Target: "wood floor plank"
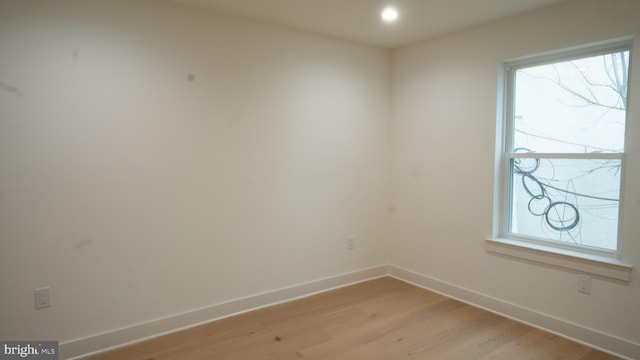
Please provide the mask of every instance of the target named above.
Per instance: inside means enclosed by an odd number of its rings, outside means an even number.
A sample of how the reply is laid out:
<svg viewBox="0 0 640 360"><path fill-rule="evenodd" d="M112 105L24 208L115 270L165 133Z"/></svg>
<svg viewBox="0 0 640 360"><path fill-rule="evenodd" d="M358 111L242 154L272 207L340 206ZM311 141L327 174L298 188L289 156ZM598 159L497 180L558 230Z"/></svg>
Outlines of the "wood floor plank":
<svg viewBox="0 0 640 360"><path fill-rule="evenodd" d="M90 360L179 360L232 359L265 360L312 359L319 360L458 359L538 359L607 360L615 357L579 344L389 277L385 277L224 319L94 356Z"/></svg>

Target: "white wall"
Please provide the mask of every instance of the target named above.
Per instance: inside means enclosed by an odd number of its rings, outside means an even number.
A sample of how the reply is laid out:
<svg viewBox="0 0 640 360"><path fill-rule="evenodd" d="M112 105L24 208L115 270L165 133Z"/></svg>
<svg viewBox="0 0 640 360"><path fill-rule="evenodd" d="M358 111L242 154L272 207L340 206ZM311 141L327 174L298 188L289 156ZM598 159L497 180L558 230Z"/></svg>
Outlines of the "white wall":
<svg viewBox="0 0 640 360"><path fill-rule="evenodd" d="M57 339L64 342L259 293L388 263L470 290L640 344L640 280L636 269L629 285L594 279L590 296L575 292L576 274L486 254L483 241L492 231L497 76L502 62L515 57L596 41L640 33L640 4L636 1L574 1L396 50L388 51L154 1L0 0L0 339ZM640 140L640 97L632 96L622 236L625 262L640 265ZM54 307L37 311L33 309L33 288L52 285ZM356 234L356 251L346 251L344 238ZM640 44L636 41L632 67L640 67ZM640 72L633 70L632 93L640 86ZM388 225L391 191L393 195L391 230ZM389 187L389 152L392 165Z"/></svg>
<svg viewBox="0 0 640 360"><path fill-rule="evenodd" d="M616 337L640 344L640 277L637 269L640 261L640 96L640 40L636 39L634 46L627 137L628 160L621 235L624 261L635 265L630 285L593 278L591 295L576 293L576 277L574 273L487 254L483 240L492 235L493 192L497 94L499 69L504 61L522 56L629 35L640 36L640 1L619 1L577 0L395 50L392 54L392 188L395 211L392 222L393 239L390 248L390 263L441 281Z"/></svg>
<svg viewBox="0 0 640 360"><path fill-rule="evenodd" d="M56 339L63 342L267 291L384 264L389 200L388 171L389 51L153 1L0 1L0 324L0 339ZM34 311L33 289L52 286L53 308ZM349 235L356 235L356 250L347 251L345 239Z"/></svg>

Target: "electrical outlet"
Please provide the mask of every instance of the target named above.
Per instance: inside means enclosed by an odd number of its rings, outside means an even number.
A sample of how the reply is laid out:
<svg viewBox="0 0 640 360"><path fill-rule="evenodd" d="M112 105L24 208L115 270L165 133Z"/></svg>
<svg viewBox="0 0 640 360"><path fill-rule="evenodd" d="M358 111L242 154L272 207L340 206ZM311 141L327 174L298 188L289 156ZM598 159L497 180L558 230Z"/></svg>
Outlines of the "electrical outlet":
<svg viewBox="0 0 640 360"><path fill-rule="evenodd" d="M35 307L36 309L40 309L44 308L51 307L51 299L50 294L51 288L49 287L45 287L43 288L35 289Z"/></svg>
<svg viewBox="0 0 640 360"><path fill-rule="evenodd" d="M590 277L586 275L578 275L577 278L577 291L582 293L589 294L591 293L591 277Z"/></svg>
<svg viewBox="0 0 640 360"><path fill-rule="evenodd" d="M355 236L351 235L353 236L349 236L346 238L347 248L348 250L352 250L355 249Z"/></svg>

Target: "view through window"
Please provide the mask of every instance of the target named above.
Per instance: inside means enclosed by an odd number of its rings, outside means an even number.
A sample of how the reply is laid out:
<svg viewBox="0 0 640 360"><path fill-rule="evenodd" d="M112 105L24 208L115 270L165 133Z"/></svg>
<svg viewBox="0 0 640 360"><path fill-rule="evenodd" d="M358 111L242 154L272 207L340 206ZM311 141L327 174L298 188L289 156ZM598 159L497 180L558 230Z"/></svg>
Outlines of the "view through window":
<svg viewBox="0 0 640 360"><path fill-rule="evenodd" d="M508 123L505 140L504 165L507 179L505 200L506 231L511 236L607 251L617 251L617 245L622 173L624 162L624 146L629 70L629 44L619 44L616 48L589 52L555 61L543 58L533 62L508 65L507 106Z"/></svg>

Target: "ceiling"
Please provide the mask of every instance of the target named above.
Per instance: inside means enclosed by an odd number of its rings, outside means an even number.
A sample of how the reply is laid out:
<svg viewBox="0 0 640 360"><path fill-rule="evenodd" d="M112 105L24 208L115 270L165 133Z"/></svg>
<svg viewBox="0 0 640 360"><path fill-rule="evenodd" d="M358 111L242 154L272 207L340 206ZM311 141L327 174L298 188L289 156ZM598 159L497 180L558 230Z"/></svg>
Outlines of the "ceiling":
<svg viewBox="0 0 640 360"><path fill-rule="evenodd" d="M507 17L541 7L561 2L566 0L170 0L175 2L209 8L215 11L282 25L386 48L393 48L413 43L446 33ZM385 5L393 5L401 15L398 21L392 24L383 23L380 19L380 13Z"/></svg>

